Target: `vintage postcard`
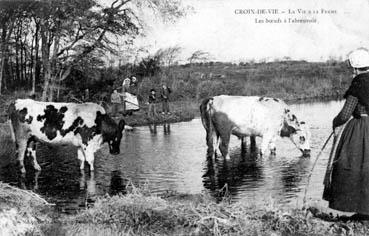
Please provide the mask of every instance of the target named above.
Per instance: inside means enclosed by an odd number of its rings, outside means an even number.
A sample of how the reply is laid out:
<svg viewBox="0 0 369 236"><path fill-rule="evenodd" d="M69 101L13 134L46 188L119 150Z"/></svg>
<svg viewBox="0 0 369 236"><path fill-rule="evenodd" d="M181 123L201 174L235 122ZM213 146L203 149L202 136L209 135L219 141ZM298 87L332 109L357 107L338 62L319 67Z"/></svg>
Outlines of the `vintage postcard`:
<svg viewBox="0 0 369 236"><path fill-rule="evenodd" d="M0 0L0 235L367 235L369 215L369 60L369 2L365 0L350 1L336 0L90 0Z"/></svg>

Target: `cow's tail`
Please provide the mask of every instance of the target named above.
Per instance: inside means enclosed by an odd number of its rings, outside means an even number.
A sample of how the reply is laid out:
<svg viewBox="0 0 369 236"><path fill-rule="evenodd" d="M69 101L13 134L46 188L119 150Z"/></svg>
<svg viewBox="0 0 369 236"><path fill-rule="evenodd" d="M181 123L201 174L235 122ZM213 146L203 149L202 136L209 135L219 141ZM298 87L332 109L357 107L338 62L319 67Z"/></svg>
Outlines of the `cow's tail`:
<svg viewBox="0 0 369 236"><path fill-rule="evenodd" d="M8 119L9 124L11 137L14 143L15 141L16 143L15 129L14 125L18 124L17 123L17 118L15 104L13 103L11 103L8 108L9 121Z"/></svg>
<svg viewBox="0 0 369 236"><path fill-rule="evenodd" d="M200 111L202 123L207 133L206 137L207 145L209 149L209 151L212 151L214 149L213 144L213 133L215 132L214 127L212 120L213 106L212 108L213 102L213 98L207 98L203 100L200 106Z"/></svg>
<svg viewBox="0 0 369 236"><path fill-rule="evenodd" d="M212 110L213 98L207 98L203 100L200 106L200 111L202 123L204 127L207 131L211 129L212 125L212 121L211 116Z"/></svg>

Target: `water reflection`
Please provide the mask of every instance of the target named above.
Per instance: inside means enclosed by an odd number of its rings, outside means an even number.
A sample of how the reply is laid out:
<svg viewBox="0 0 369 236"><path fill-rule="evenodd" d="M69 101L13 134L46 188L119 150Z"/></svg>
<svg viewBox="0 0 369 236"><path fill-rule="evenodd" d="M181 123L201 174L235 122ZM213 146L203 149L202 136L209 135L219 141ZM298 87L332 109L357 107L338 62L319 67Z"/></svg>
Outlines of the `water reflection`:
<svg viewBox="0 0 369 236"><path fill-rule="evenodd" d="M276 140L277 150L276 156L260 157L256 148L252 149L250 139L246 140L248 144L242 144L240 140L232 136L230 143L230 160L225 161L221 155L210 159L205 157L206 152L205 131L202 126L200 119L176 124L152 125L145 127L137 127L134 132L125 132L121 145L121 154L114 156L110 155L106 144L95 155L95 171L92 176L88 171L80 173L76 148L69 146L49 147L41 145L37 147L38 160L43 170L39 173L32 171L32 166L28 167L27 175L23 178L17 175L17 167L13 164L9 164L11 157L7 152L0 151L0 181L36 191L64 211L68 211L85 207L97 197L111 194L126 193L127 178L136 186L147 182L152 193L161 193L172 190L183 193L193 194L208 192L217 197L221 197L220 189L227 184L229 192L234 200L244 199L248 201L261 201L265 196L269 196L283 203L291 203L295 200L301 198L301 191L305 186L308 174L314 159L331 131L331 121L343 105L339 102L330 102L326 103L300 104L290 106L297 116L308 123L311 127L312 137L311 141L312 153L311 158L300 158L301 154L288 139L280 139ZM312 176L308 198L321 199L323 188L322 182L329 153L329 147L323 153ZM260 143L259 137L256 143Z"/></svg>
<svg viewBox="0 0 369 236"><path fill-rule="evenodd" d="M283 192L287 193L294 192L300 192L302 183L301 182L308 173L310 169L311 160L308 158L299 158L294 161L292 161L283 165L281 169L281 173L280 174L283 187Z"/></svg>
<svg viewBox="0 0 369 236"><path fill-rule="evenodd" d="M171 131L170 129L170 125L169 123L165 123L160 126L163 126L163 134L165 135L169 135ZM159 125L155 124L149 124L148 126L151 134L155 134L153 135L157 134L157 126Z"/></svg>
<svg viewBox="0 0 369 236"><path fill-rule="evenodd" d="M84 170L81 170L80 172L80 176L79 189L83 191L83 190L86 191L86 195L89 196L94 196L96 193L96 185L95 176L94 172L90 172L89 171L88 176L86 179L86 174Z"/></svg>
<svg viewBox="0 0 369 236"><path fill-rule="evenodd" d="M111 172L111 177L109 193L112 195L121 194L126 194L126 189L127 181L122 178L122 174L121 171L117 170Z"/></svg>
<svg viewBox="0 0 369 236"><path fill-rule="evenodd" d="M149 129L151 134L156 134L157 132L157 125L155 124L149 124Z"/></svg>
<svg viewBox="0 0 369 236"><path fill-rule="evenodd" d="M236 149L231 152L231 160L226 160L221 156L217 155L213 158L207 155L206 160L206 164L204 169L203 182L205 188L210 190L215 197L222 198L224 192L220 192L226 185L231 196L236 196L241 187L247 182L248 187L252 188L256 187L258 182L263 181L263 168L257 159L257 152L250 152L247 147L242 145L244 147Z"/></svg>
<svg viewBox="0 0 369 236"><path fill-rule="evenodd" d="M170 124L168 123L164 123L163 126L163 131L165 135L169 135L170 133Z"/></svg>
<svg viewBox="0 0 369 236"><path fill-rule="evenodd" d="M25 174L20 174L18 180L18 186L23 189L33 190L33 191L37 192L39 188L38 179L39 179L40 171L35 171L31 172L32 171L28 172L24 175Z"/></svg>

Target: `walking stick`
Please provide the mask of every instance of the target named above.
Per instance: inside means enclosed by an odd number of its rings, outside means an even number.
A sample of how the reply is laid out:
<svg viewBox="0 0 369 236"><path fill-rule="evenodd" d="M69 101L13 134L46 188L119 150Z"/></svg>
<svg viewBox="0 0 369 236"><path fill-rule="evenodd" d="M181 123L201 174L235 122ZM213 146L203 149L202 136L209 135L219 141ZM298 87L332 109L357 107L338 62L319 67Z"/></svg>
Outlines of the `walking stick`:
<svg viewBox="0 0 369 236"><path fill-rule="evenodd" d="M308 181L306 186L305 189L303 201L303 208L305 208L307 193L309 186L311 178L313 172L317 162L326 146L329 140L330 140L334 133L334 130L329 136L325 142L323 146L317 156L313 164L312 169L311 169L308 177Z"/></svg>

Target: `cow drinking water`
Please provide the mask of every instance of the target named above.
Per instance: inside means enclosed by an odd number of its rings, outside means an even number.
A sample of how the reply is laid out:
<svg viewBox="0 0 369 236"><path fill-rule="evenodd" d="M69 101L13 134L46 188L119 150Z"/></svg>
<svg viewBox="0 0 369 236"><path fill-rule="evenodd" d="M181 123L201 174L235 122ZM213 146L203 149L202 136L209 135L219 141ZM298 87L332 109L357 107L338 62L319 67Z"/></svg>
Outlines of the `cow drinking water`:
<svg viewBox="0 0 369 236"><path fill-rule="evenodd" d="M253 96L230 96L222 95L206 99L205 98L200 106L201 117L203 125L206 131L206 138L209 154L213 154L216 150L218 145L223 157L229 158L228 149L231 134L241 138L250 137L253 141L255 136L262 137L260 154L267 154L268 149L274 153L276 149L275 145L275 141L278 136L283 137L288 137L304 155L310 154L310 132L308 127L303 121L299 122L297 118L283 101L279 99Z"/></svg>
<svg viewBox="0 0 369 236"><path fill-rule="evenodd" d="M108 143L110 153L115 155L120 153L120 144L125 123L123 119L118 124L106 114L104 108L96 104L92 103L74 104L76 103L63 103L41 102L28 99L19 99L9 106L9 113L12 129L12 137L16 144L17 156L20 164L21 172L25 173L24 163L23 162L25 154L31 155L33 159L33 165L36 170L41 170L36 158L36 152L34 143L38 141L51 144L71 144L78 147L77 153L78 158L81 162L80 169L84 169L84 162L87 161L90 166L90 171L94 171L94 153L100 148L103 143Z"/></svg>

